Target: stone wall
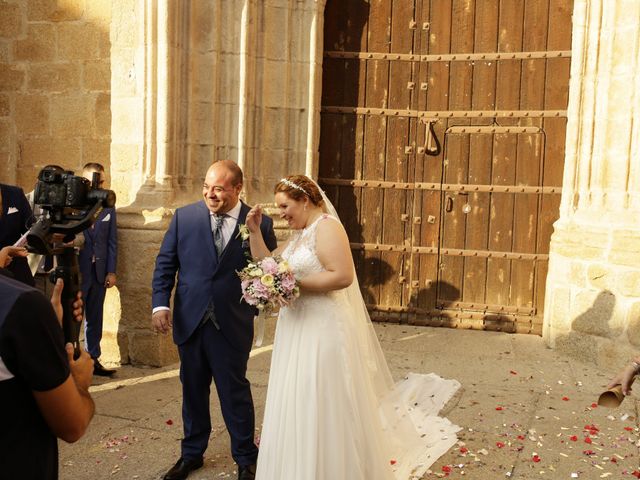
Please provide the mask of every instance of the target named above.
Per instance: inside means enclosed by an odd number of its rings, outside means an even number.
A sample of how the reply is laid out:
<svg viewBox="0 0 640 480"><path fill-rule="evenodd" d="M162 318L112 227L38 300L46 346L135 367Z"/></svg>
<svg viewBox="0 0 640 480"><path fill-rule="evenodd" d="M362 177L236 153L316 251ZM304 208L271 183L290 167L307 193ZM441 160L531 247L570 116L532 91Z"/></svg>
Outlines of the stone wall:
<svg viewBox="0 0 640 480"><path fill-rule="evenodd" d="M111 120L110 101L110 42L111 0L2 0L0 4L0 181L19 185L27 191L32 190L38 172L45 164L57 164L77 172L85 162L94 161L102 163L108 168L110 161Z"/></svg>
<svg viewBox="0 0 640 480"><path fill-rule="evenodd" d="M640 350L640 124L638 120L640 109L640 1L576 0L573 19L573 47L564 180L560 217L556 224L550 247L550 259L545 310L544 337L550 346L561 349L581 359L610 368L623 364L631 354Z"/></svg>
<svg viewBox="0 0 640 480"><path fill-rule="evenodd" d="M245 171L244 197L249 203L272 202L272 189L277 179L288 173L313 173L318 151L322 17L324 2L313 0L259 0L225 1L194 0L189 2L120 0L113 10L112 35L112 121L111 171L119 203L120 287L121 320L117 328L121 360L158 366L178 360L171 338L154 334L150 329L151 299L151 278L156 254L175 207L200 199L202 181L207 168L213 161L226 158L236 161Z"/></svg>

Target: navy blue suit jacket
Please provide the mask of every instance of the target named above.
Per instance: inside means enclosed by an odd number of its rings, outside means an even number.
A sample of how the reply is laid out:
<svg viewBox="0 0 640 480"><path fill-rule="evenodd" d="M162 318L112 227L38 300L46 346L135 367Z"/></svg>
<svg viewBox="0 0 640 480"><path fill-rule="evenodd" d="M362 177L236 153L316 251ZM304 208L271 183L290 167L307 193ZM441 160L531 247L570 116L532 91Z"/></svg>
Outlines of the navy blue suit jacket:
<svg viewBox="0 0 640 480"><path fill-rule="evenodd" d="M34 220L31 207L22 189L15 186L0 184L0 193L2 197L2 214L0 217L0 248L13 245L20 237L24 233L29 229ZM33 277L26 258L14 258L8 268L12 272L16 279L28 284L34 285Z"/></svg>
<svg viewBox="0 0 640 480"><path fill-rule="evenodd" d="M117 253L117 233L116 212L114 208L105 208L100 213L92 228L87 229L83 231L85 241L78 258L80 271L82 275L82 281L83 285L88 285L91 273L92 259L95 255L96 281L103 284L107 273L116 273Z"/></svg>
<svg viewBox="0 0 640 480"><path fill-rule="evenodd" d="M152 284L152 306L170 306L170 298L177 272L177 284L174 297L173 312L173 339L178 346L186 342L201 322L209 303L213 303L216 319L222 332L230 343L242 351L250 351L253 338L253 318L257 310L241 300L240 280L236 272L248 265L249 243L240 239L238 226L245 223L246 216L250 208L242 203L236 227L220 258L216 254L211 227L210 212L203 200L176 210L168 230L165 235L157 258ZM273 251L277 245L271 217L263 216L261 227L263 237L268 248Z"/></svg>

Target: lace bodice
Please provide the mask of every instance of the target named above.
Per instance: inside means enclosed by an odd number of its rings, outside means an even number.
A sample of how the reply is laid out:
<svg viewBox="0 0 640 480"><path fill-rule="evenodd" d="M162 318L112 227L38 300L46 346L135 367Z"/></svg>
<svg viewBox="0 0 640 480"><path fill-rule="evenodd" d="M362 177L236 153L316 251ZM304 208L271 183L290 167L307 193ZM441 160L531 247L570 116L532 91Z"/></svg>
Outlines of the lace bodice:
<svg viewBox="0 0 640 480"><path fill-rule="evenodd" d="M296 278L303 278L311 274L324 271L324 268L318 258L316 252L316 231L320 222L328 218L334 218L324 213L310 225L304 229L292 233L289 243L282 253L282 255L289 263L293 271Z"/></svg>

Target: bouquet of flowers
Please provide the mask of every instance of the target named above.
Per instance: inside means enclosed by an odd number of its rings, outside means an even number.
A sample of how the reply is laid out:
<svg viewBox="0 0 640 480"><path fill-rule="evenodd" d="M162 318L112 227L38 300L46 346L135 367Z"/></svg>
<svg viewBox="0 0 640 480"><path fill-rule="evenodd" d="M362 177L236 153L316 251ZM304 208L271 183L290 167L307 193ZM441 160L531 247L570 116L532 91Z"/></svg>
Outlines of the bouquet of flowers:
<svg viewBox="0 0 640 480"><path fill-rule="evenodd" d="M287 305L299 296L299 288L289 264L283 259L279 257L266 257L260 260L252 261L243 269L237 273L241 280L242 299L250 305L256 306L260 310L270 311L277 306Z"/></svg>

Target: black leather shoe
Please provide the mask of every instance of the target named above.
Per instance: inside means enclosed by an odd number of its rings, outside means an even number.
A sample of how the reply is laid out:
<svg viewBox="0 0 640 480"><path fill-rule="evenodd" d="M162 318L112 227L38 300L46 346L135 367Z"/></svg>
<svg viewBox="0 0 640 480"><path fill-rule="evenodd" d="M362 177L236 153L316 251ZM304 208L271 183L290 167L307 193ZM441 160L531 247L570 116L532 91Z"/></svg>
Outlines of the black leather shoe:
<svg viewBox="0 0 640 480"><path fill-rule="evenodd" d="M186 460L180 458L174 466L167 472L163 478L163 480L183 480L187 478L190 473L194 470L201 468L203 465L203 458L202 457L194 459Z"/></svg>
<svg viewBox="0 0 640 480"><path fill-rule="evenodd" d="M238 466L238 480L255 480L256 465L249 465L247 466Z"/></svg>
<svg viewBox="0 0 640 480"><path fill-rule="evenodd" d="M95 359L94 357L94 372L93 370L94 375L111 377L115 372L115 369L108 369L103 366L96 357Z"/></svg>

